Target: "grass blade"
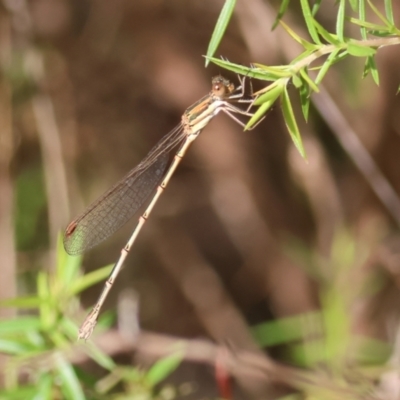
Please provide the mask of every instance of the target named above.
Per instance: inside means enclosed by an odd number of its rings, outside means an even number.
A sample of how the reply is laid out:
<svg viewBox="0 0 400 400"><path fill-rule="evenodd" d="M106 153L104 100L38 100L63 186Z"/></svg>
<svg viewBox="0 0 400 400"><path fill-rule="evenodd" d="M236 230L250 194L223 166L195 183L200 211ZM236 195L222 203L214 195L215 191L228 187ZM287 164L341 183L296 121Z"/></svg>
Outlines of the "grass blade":
<svg viewBox="0 0 400 400"><path fill-rule="evenodd" d="M344 40L344 28L345 12L345 8L346 0L340 0L337 18L336 27L336 33L338 37L338 38L342 43Z"/></svg>
<svg viewBox="0 0 400 400"><path fill-rule="evenodd" d="M226 0L224 5L219 16L211 38L207 51L207 56L205 64L206 68L209 63L209 58L213 56L224 34L231 17L236 4L236 0Z"/></svg>
<svg viewBox="0 0 400 400"><path fill-rule="evenodd" d="M375 55L376 51L374 48L366 46L362 46L355 43L349 42L348 45L347 49L349 54L356 57L366 57Z"/></svg>
<svg viewBox="0 0 400 400"><path fill-rule="evenodd" d="M285 122L292 140L299 152L302 157L306 158L305 150L303 145L302 140L298 126L295 117L287 89L287 87L285 87L282 93L281 100L282 98L282 108Z"/></svg>
<svg viewBox="0 0 400 400"><path fill-rule="evenodd" d="M365 1L363 0L359 0L359 19L364 23L366 22L366 18ZM361 36L363 40L367 39L367 32L365 27L361 25L360 30Z"/></svg>
<svg viewBox="0 0 400 400"><path fill-rule="evenodd" d="M316 44L321 44L321 42L314 24L314 18L308 2L308 0L300 0L302 10L309 34Z"/></svg>
<svg viewBox="0 0 400 400"><path fill-rule="evenodd" d="M286 11L289 4L290 0L282 0L277 16L273 24L272 29L273 30L276 28Z"/></svg>
<svg viewBox="0 0 400 400"><path fill-rule="evenodd" d="M393 27L395 25L393 15L392 0L385 0L385 11L386 17Z"/></svg>

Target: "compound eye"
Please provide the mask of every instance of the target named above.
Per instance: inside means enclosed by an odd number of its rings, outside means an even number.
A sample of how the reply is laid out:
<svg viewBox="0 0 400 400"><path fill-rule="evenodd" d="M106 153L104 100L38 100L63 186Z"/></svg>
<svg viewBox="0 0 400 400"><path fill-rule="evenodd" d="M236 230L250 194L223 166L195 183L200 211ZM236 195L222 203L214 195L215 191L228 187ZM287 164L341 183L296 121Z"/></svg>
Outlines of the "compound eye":
<svg viewBox="0 0 400 400"><path fill-rule="evenodd" d="M226 79L220 75L215 77L214 77L212 81L212 91L213 95L221 99L225 98L227 95L231 94L234 89L234 85L229 82L230 81Z"/></svg>
<svg viewBox="0 0 400 400"><path fill-rule="evenodd" d="M218 96L219 97L223 97L226 91L226 90L225 86L221 83L215 83L213 87L213 91L214 95Z"/></svg>

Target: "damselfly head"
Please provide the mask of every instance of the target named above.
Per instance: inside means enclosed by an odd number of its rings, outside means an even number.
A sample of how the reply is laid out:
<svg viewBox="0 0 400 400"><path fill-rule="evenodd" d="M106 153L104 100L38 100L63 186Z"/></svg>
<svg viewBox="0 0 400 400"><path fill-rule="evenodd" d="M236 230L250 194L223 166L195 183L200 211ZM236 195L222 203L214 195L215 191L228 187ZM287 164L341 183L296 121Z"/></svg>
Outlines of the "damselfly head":
<svg viewBox="0 0 400 400"><path fill-rule="evenodd" d="M222 99L230 95L235 89L235 88L234 84L229 81L229 80L220 75L218 75L212 79L212 95L220 99Z"/></svg>

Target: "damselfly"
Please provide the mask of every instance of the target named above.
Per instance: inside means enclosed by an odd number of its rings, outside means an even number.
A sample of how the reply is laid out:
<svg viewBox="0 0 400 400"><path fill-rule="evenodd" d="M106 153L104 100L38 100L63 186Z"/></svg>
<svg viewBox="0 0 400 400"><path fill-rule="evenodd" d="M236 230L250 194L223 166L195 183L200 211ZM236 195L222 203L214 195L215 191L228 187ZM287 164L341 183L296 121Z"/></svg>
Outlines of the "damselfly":
<svg viewBox="0 0 400 400"><path fill-rule="evenodd" d="M128 221L139 209L157 186L156 190L145 211L139 218L137 226L123 249L107 280L95 306L86 318L79 330L79 339L86 339L90 337L96 324L100 310L135 240L184 155L191 144L215 115L222 111L243 127L244 123L235 115L253 116L249 111L253 99L244 99L244 79L240 81L240 85L236 89L230 81L221 76L212 78L212 88L210 93L189 107L182 116L181 123L163 138L138 165L132 170L120 181L91 205L78 217L69 224L64 235L64 246L67 252L72 255L80 254L96 245L107 238ZM170 151L179 145L179 148L165 173ZM231 103L246 103L251 104L247 109L243 110Z"/></svg>

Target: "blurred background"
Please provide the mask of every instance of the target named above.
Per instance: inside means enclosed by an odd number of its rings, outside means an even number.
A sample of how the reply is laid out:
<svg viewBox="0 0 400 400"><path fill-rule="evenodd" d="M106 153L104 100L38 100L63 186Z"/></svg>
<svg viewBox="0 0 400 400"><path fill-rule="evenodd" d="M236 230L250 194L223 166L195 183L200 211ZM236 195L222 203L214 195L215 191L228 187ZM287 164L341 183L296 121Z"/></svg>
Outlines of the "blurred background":
<svg viewBox="0 0 400 400"><path fill-rule="evenodd" d="M326 94L315 95L309 121L300 125L308 158L305 163L289 139L278 103L254 131L246 132L225 115L218 115L204 130L186 156L144 228L107 300L105 309L117 309L125 295L138 294L142 329L185 338L207 338L219 343L228 342L241 349L254 349L258 347L248 327L321 309L321 294L331 286L345 298L351 332L389 343L395 343L400 296L399 242L400 142L400 121L398 89L400 78L400 50L395 46L378 50L379 88L370 77L362 80L363 60L351 58L334 66L325 79ZM211 78L220 73L237 83L236 77L214 66L204 67L206 50L223 2L214 0L99 0L95 1L75 0L3 0L0 7L0 228L1 299L34 292L33 275L40 270L52 270L55 264L57 235L88 205L138 163L161 137L178 124L185 109L210 91ZM246 66L253 62L275 65L287 63L300 52L281 26L271 32L279 1L239 0L233 18L216 55ZM87 272L114 262L136 223L136 217L119 232L84 256L83 267ZM319 13L320 22L329 30L335 30L336 3L327 1ZM300 12L293 3L284 20L297 32L307 38ZM102 285L96 285L85 292L81 299L85 308L94 304ZM285 350L279 347L270 349L273 356L285 358ZM202 377L205 392L212 374L206 369ZM1 309L1 318L13 318L15 310ZM338 108L321 110L327 97ZM302 122L295 90L292 99ZM180 378L198 376L188 369ZM264 86L253 80L254 90ZM373 157L366 161L363 148Z"/></svg>

